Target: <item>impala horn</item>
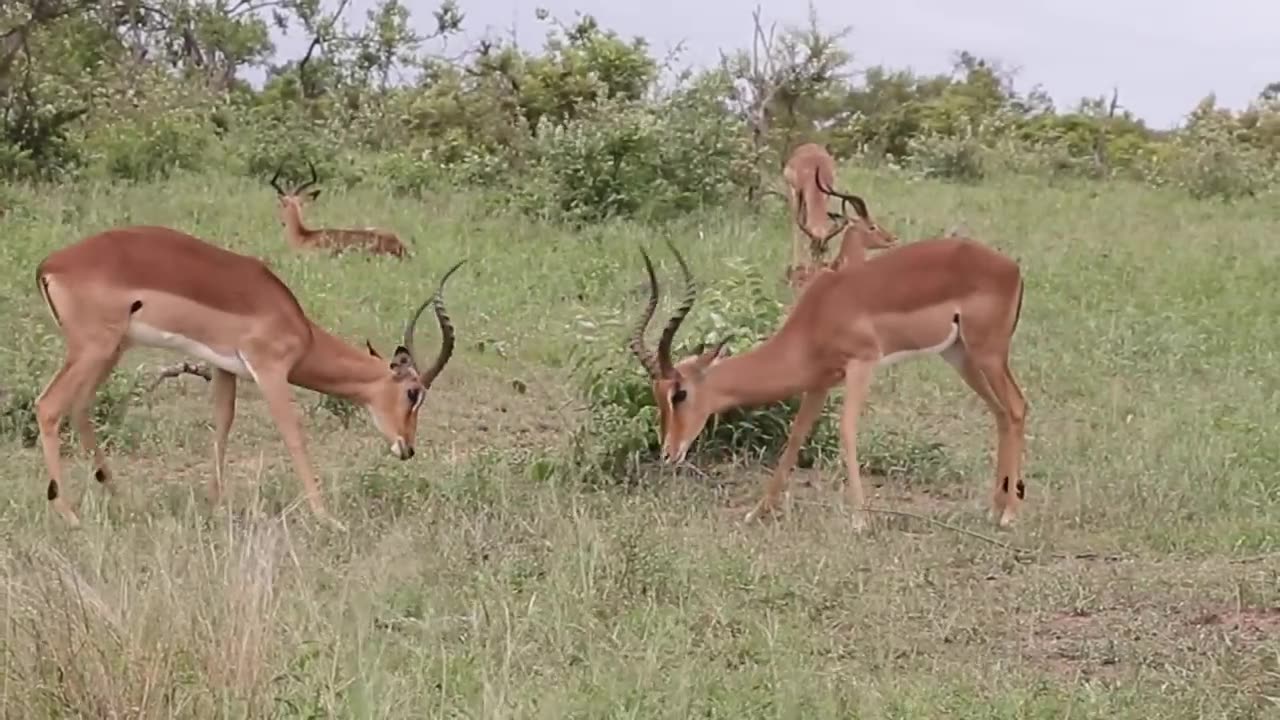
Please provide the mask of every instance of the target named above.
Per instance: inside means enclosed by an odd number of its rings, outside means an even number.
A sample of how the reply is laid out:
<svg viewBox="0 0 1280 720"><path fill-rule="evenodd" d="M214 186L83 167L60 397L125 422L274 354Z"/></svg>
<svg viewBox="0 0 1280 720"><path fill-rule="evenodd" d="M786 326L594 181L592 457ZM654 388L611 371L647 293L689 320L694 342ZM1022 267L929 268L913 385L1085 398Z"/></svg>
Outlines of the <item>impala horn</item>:
<svg viewBox="0 0 1280 720"><path fill-rule="evenodd" d="M295 195L299 194L304 190L318 182L318 175L315 167L313 163L310 159L307 159L307 163L311 173L311 179L295 188L294 193Z"/></svg>
<svg viewBox="0 0 1280 720"><path fill-rule="evenodd" d="M853 205L856 213L864 220L870 220L867 206L863 199L856 195L846 194L838 191L831 187L827 187L823 185L820 175L815 168L815 179L817 187L826 195L840 198L842 202L842 209L843 211L845 201Z"/></svg>
<svg viewBox="0 0 1280 720"><path fill-rule="evenodd" d="M659 299L659 293L658 284L652 262L642 247L640 251L642 255L649 281L649 299L641 318L634 330L629 343L629 347L652 379L657 379L660 375L660 367L653 353L646 346L644 336L656 310Z"/></svg>
<svg viewBox="0 0 1280 720"><path fill-rule="evenodd" d="M283 196L286 194L278 183L279 176L283 169L283 165L277 167L275 172L269 181L272 187L275 189L279 196Z"/></svg>
<svg viewBox="0 0 1280 720"><path fill-rule="evenodd" d="M850 221L844 211L846 206L845 199L841 198L841 206L842 214L827 212L828 217L833 223L832 227L823 237L816 234L806 225L805 218L807 208L805 199L803 194L799 194L796 209L795 222L800 229L811 241L811 250L816 256L824 253L830 240L844 230ZM815 178L821 190L821 181L817 169L815 169Z"/></svg>
<svg viewBox="0 0 1280 720"><path fill-rule="evenodd" d="M401 347L397 351L403 350L408 360L416 366L416 354L414 343L416 323L428 304L432 305L442 334L440 350L434 362L420 377L423 386L428 388L450 360L455 344L455 331L443 303L443 291L445 284L451 275L467 261L463 260L457 263L445 272L435 293L420 305L410 319L405 329Z"/></svg>
<svg viewBox="0 0 1280 720"><path fill-rule="evenodd" d="M674 255L681 269L685 285L684 299L664 329L657 347L657 357L659 369L662 377L670 377L674 375L674 365L670 356L672 343L675 335L685 318L691 310L696 298L697 289L691 272L684 259L668 238L667 245Z"/></svg>

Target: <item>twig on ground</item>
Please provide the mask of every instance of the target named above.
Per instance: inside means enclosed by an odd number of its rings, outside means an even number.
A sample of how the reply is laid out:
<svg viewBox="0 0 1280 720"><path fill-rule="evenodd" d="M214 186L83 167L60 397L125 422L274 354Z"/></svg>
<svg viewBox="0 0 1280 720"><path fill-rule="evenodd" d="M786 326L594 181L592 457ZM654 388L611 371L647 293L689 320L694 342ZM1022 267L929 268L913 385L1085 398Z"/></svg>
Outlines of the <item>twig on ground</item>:
<svg viewBox="0 0 1280 720"><path fill-rule="evenodd" d="M1228 564L1248 564L1273 559L1280 559L1280 552L1270 552L1257 555L1243 557L1228 560Z"/></svg>
<svg viewBox="0 0 1280 720"><path fill-rule="evenodd" d="M212 374L208 365L202 363L198 364L183 361L160 369L155 379L148 390L153 391L162 381L186 374L191 374L202 378L207 382L212 380Z"/></svg>

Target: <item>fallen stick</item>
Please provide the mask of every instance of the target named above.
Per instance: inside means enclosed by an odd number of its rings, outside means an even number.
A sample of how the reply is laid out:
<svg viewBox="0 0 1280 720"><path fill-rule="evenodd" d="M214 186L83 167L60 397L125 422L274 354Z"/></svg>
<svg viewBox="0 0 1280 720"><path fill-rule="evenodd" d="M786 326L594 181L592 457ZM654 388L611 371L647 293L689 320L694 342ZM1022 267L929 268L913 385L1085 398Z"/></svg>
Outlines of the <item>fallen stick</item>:
<svg viewBox="0 0 1280 720"><path fill-rule="evenodd" d="M207 382L212 380L212 374L208 365L203 363L197 364L183 361L160 369L156 378L150 386L149 391L153 391L162 381L186 374L194 375L202 378Z"/></svg>

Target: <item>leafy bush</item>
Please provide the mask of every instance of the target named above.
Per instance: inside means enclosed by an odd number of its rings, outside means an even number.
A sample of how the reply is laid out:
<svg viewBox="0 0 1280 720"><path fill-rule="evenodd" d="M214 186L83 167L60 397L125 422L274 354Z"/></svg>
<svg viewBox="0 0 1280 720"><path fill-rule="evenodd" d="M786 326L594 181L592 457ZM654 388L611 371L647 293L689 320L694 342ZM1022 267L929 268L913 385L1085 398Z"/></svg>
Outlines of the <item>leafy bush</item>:
<svg viewBox="0 0 1280 720"><path fill-rule="evenodd" d="M527 178L523 178L517 193L523 208L536 215L579 224L615 217L640 216L655 220L667 219L703 206L723 202L737 185L747 165L747 150L743 136L722 108L714 107L713 99L696 91L678 93L660 105L618 100L604 100L561 124L544 121L539 127L530 154Z"/></svg>
<svg viewBox="0 0 1280 720"><path fill-rule="evenodd" d="M908 166L924 177L951 180L962 182L978 182L986 176L984 165L984 148L974 133L970 131L963 135L947 135L931 132L915 136L907 143L910 160Z"/></svg>
<svg viewBox="0 0 1280 720"><path fill-rule="evenodd" d="M573 436L571 465L579 471L619 478L634 478L642 463L655 459L660 446L657 430L657 415L648 378L626 346L627 336L634 326L641 304L621 311L607 310L593 316L580 316L570 366L588 407L588 418ZM775 298L774 284L740 259L727 259L723 281L700 290L698 304L683 325L672 357L687 357L699 343L713 343L731 335L730 352L744 352L775 331L784 314L784 305ZM692 449L691 461L716 461L738 454L775 458L785 446L790 424L799 405L799 397L765 406L734 409L710 420ZM835 422L819 421L800 462L811 463L816 455L839 454L839 443Z"/></svg>

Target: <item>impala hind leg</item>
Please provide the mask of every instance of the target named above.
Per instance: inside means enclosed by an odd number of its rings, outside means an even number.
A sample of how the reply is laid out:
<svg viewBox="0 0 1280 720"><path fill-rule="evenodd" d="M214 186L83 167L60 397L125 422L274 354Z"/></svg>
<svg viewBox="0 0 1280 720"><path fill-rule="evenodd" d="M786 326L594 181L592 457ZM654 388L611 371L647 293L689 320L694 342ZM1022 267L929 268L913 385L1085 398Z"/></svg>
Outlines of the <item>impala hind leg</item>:
<svg viewBox="0 0 1280 720"><path fill-rule="evenodd" d="M215 464L214 473L209 482L208 491L208 498L211 506L216 506L220 503L224 487L224 470L226 445L235 412L237 380L235 374L216 368L212 368L212 388L211 392L214 415L214 456Z"/></svg>
<svg viewBox="0 0 1280 720"><path fill-rule="evenodd" d="M79 394L74 398L70 412L71 423L85 452L91 456L94 467L94 478L105 489L114 494L115 488L113 477L97 440L90 414L98 389L118 364L125 348L119 347L111 356L100 364L97 374L81 388Z"/></svg>
<svg viewBox="0 0 1280 720"><path fill-rule="evenodd" d="M1004 501L998 522L1001 527L1007 527L1013 524L1025 496L1026 487L1022 469L1025 440L1025 426L1028 404L1008 365L1007 357L979 358L978 365L1005 410L1006 424L1000 431L997 450L997 488Z"/></svg>
<svg viewBox="0 0 1280 720"><path fill-rule="evenodd" d="M258 369L256 378L271 415L282 437L305 491L310 508L316 517L337 530L345 531L345 527L328 513L323 501L316 477L315 471L306 448L305 436L301 428L300 418L293 400L287 377L287 371L265 373Z"/></svg>
<svg viewBox="0 0 1280 720"><path fill-rule="evenodd" d="M100 457L87 410L98 383L109 372L118 355L119 341L118 337L113 344L69 344L66 360L35 401L35 411L43 456L48 474L47 499L58 513L73 526L79 525L79 519L64 494L59 428L62 418L71 412L73 422L84 446L94 453L96 463ZM111 348L107 350L95 349L103 347Z"/></svg>
<svg viewBox="0 0 1280 720"><path fill-rule="evenodd" d="M875 367L874 363L858 360L847 363L845 374L845 385L846 393L841 416L841 440L847 468L847 477L845 487L845 497L852 514L853 527L857 530L863 530L866 525L866 498L861 480L857 456L857 434L859 417L869 390Z"/></svg>
<svg viewBox="0 0 1280 720"><path fill-rule="evenodd" d="M996 471L991 493L991 507L994 521L1005 528L1013 522L1025 492L1025 484L1021 474L1021 458L1026 408L1026 403L1004 360L988 360L980 363L963 344L959 342L942 353L944 359L955 368L964 380L987 405L995 421L997 438L996 457Z"/></svg>
<svg viewBox="0 0 1280 720"><path fill-rule="evenodd" d="M792 423L783 453L772 474L766 482L761 498L753 510L746 515L745 521L750 522L775 510L781 495L785 492L790 474L798 458L799 451L810 434L815 423L820 415L829 390L824 389L806 392L802 397L801 404Z"/></svg>

